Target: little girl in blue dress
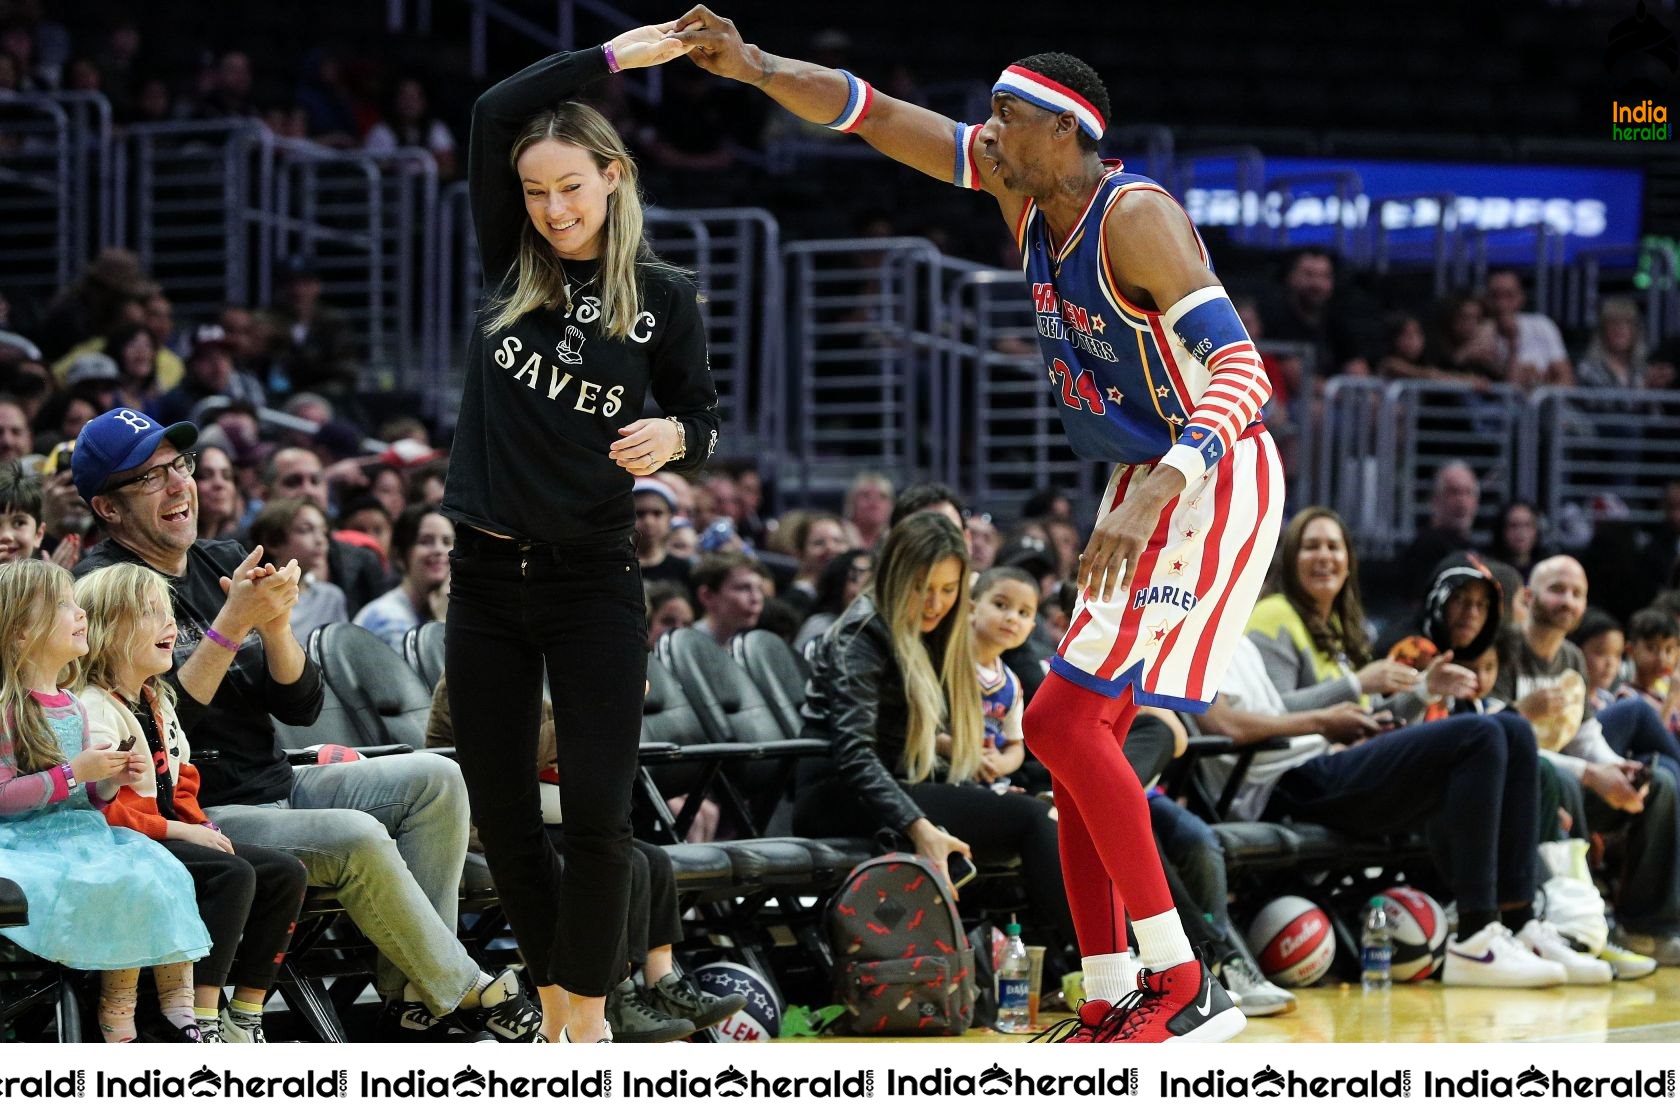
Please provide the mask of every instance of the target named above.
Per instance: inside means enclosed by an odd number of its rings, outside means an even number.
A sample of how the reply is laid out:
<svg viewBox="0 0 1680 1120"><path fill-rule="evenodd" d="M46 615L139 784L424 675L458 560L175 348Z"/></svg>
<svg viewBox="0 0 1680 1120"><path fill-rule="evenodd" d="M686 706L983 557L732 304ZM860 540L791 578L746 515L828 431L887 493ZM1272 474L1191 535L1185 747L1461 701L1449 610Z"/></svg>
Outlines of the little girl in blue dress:
<svg viewBox="0 0 1680 1120"><path fill-rule="evenodd" d="M78 969L105 971L100 1016L101 1029L113 1042L133 1037L133 984L139 967L186 964L207 954L212 940L199 916L192 879L184 866L160 845L135 831L111 828L98 809L141 775L146 753L88 742L83 705L61 686L87 648L85 614L76 606L70 574L53 564L35 559L0 566L0 876L21 884L29 904L29 923L0 932L32 954Z"/></svg>

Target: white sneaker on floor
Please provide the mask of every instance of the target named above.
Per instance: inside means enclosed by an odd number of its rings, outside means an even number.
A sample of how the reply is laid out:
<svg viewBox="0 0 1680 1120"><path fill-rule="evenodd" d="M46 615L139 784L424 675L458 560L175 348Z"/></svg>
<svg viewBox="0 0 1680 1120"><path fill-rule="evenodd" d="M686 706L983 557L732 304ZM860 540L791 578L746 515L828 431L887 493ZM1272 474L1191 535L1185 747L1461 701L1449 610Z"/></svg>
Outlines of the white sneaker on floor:
<svg viewBox="0 0 1680 1120"><path fill-rule="evenodd" d="M1496 919L1467 938L1455 937L1447 945L1442 983L1453 986L1509 988L1538 988L1558 985L1568 982L1568 974L1563 965L1542 959L1517 939Z"/></svg>
<svg viewBox="0 0 1680 1120"><path fill-rule="evenodd" d="M1234 1003L1248 1017L1263 1017L1291 1012L1297 1007L1297 999L1290 992L1269 982L1242 953L1234 951L1221 962L1217 976Z"/></svg>
<svg viewBox="0 0 1680 1120"><path fill-rule="evenodd" d="M1610 964L1616 980L1629 980L1642 978L1655 972L1659 963L1651 957L1636 953L1619 944L1616 937L1612 936L1600 954L1600 959Z"/></svg>
<svg viewBox="0 0 1680 1120"><path fill-rule="evenodd" d="M1528 921L1516 935L1517 940L1544 960L1563 965L1570 984L1588 985L1609 984L1614 980L1614 971L1609 962L1574 950L1555 926L1542 919L1535 918Z"/></svg>

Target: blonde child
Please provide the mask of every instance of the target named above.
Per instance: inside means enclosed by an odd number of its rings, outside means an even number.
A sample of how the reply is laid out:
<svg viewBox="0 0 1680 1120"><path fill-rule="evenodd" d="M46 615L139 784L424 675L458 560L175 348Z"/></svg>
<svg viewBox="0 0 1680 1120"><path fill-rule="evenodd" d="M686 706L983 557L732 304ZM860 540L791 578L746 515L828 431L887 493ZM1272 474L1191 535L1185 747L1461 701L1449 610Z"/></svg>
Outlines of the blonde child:
<svg viewBox="0 0 1680 1120"><path fill-rule="evenodd" d="M192 993L182 993L203 1042L263 1043L262 1006L284 955L303 897L308 872L296 856L252 845L233 843L209 820L196 797L200 777L190 761L190 745L176 717L173 691L160 677L171 669L176 630L166 580L153 570L139 565L117 564L93 572L76 582L76 593L88 616L87 656L83 660L79 692L94 738L134 742L133 755L146 763L138 782L122 790L103 810L110 824L142 833L161 843L186 867L195 884L200 914L212 933L212 952L194 965ZM219 1010L221 991L231 980L234 990L227 1009Z"/></svg>
<svg viewBox="0 0 1680 1120"><path fill-rule="evenodd" d="M64 687L87 648L87 618L77 605L69 573L49 562L29 559L0 567L0 819L0 875L20 883L30 903L30 923L2 932L32 954L79 969L104 971L98 1021L106 1041L132 1042L138 968L159 965L159 991L180 990L190 976L190 963L210 951L210 937L196 910L190 874L168 851L140 833L111 828L98 811L141 777L145 757L110 741L94 745L83 705ZM169 1019L184 1041L197 1041L189 1001L184 1021L179 1014Z"/></svg>

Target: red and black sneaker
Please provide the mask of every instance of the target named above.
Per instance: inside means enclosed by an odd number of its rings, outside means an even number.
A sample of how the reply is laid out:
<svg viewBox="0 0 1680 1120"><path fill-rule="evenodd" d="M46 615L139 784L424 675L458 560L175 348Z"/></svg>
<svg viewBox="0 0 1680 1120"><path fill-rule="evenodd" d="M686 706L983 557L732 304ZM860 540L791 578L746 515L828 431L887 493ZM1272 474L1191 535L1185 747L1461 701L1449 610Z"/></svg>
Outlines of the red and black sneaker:
<svg viewBox="0 0 1680 1120"><path fill-rule="evenodd" d="M1102 1035L1117 1025L1119 1016L1124 1014L1123 1008L1136 1002L1136 992L1128 995L1118 1006L1102 999L1088 999L1081 1001L1074 1016L1061 1020L1037 1034L1031 1041L1050 1043L1090 1043L1102 1041Z"/></svg>
<svg viewBox="0 0 1680 1120"><path fill-rule="evenodd" d="M1202 960L1196 959L1159 972L1139 971L1137 999L1116 1025L1100 1030L1096 1041L1148 1043L1209 1043L1225 1041L1243 1030L1247 1020Z"/></svg>

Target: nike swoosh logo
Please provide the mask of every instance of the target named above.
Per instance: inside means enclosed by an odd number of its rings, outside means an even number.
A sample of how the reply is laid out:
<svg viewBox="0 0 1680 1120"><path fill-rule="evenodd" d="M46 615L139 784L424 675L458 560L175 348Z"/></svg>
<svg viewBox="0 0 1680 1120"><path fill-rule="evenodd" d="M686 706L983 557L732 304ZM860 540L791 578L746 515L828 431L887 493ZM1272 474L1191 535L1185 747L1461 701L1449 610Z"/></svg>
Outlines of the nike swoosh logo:
<svg viewBox="0 0 1680 1120"><path fill-rule="evenodd" d="M1449 948L1450 953L1461 958L1478 963L1489 964L1494 961L1494 954L1491 949L1480 956L1474 956Z"/></svg>
<svg viewBox="0 0 1680 1120"><path fill-rule="evenodd" d="M1212 978L1210 976L1206 982L1203 999L1197 1006L1198 1013L1205 1016L1207 1015L1211 1007Z"/></svg>

